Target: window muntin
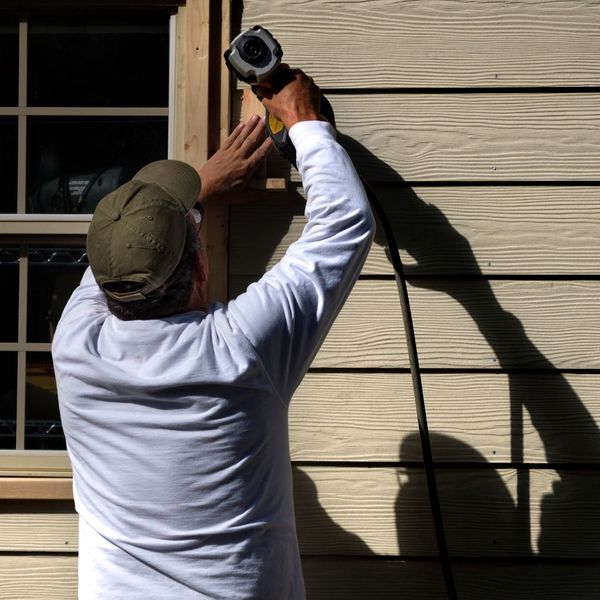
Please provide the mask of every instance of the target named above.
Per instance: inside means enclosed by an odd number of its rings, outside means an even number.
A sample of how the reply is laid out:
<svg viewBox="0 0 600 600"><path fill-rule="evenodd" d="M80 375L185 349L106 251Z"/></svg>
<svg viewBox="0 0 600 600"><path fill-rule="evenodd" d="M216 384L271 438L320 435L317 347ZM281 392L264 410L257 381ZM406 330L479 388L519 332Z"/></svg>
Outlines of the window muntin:
<svg viewBox="0 0 600 600"><path fill-rule="evenodd" d="M0 29L0 43L12 48L11 61L18 64L18 79L1 88L11 88L12 106L0 104L0 171L4 184L0 199L0 214L49 213L70 214L74 212L90 214L98 201L82 201L77 189L110 167L122 173L146 162L168 157L168 133L170 53L174 51L170 39L170 14L164 10L144 13L91 14L72 16L65 13L47 16L36 14L19 22L4 20ZM111 191L122 181L105 175L103 191ZM55 190L43 189L44 197L32 196L45 183L56 186ZM144 135L134 134L134 130L145 130ZM110 178L114 187L105 190ZM79 167L86 162L84 171Z"/></svg>
<svg viewBox="0 0 600 600"><path fill-rule="evenodd" d="M149 161L167 157L169 144L169 103L173 103L173 78L169 78L170 56L176 49L168 35L176 30L167 11L152 11L148 13L108 15L106 11L99 15L45 17L38 14L0 22L0 49L7 49L0 71L6 74L7 86L2 85L0 108L0 175L4 181L0 204L8 232L15 230L12 224L22 218L20 230L36 232L0 240L0 275L6 288L0 303L0 442L0 455L20 460L30 456L41 467L65 455L50 351L53 333L68 297L77 285L86 266L83 236L74 236L73 219L90 218L97 201ZM49 43L56 49L73 43L78 36L78 59L54 56L53 64L65 67L40 75ZM94 64L99 68L81 75L92 79L78 81L86 90L71 86L65 94L64 77L73 77L73 64ZM127 44L138 45L136 56L113 58L124 51ZM111 46L100 60L95 54L102 45ZM114 42L122 33L127 39L115 51ZM104 82L94 88L102 63ZM96 39L92 42L84 40L84 30ZM135 61L138 72L128 75ZM8 70L9 59L17 65Z"/></svg>

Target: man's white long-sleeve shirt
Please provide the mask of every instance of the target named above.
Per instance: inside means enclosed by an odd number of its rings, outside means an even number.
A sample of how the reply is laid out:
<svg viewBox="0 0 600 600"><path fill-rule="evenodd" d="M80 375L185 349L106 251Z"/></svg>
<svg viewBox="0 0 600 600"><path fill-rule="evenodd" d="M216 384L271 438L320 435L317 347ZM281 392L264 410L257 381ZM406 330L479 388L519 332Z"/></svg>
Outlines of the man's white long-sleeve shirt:
<svg viewBox="0 0 600 600"><path fill-rule="evenodd" d="M82 600L192 599L301 600L304 592L294 520L287 420L289 402L358 276L372 240L374 223L363 188L346 152L336 142L330 124L312 121L295 124L290 130L307 198L306 213L308 222L300 239L290 246L283 260L228 305L214 304L207 313L194 311L156 320L122 321L109 313L104 297L88 269L64 310L52 343L62 421L73 470L75 504L80 517L79 596Z"/></svg>

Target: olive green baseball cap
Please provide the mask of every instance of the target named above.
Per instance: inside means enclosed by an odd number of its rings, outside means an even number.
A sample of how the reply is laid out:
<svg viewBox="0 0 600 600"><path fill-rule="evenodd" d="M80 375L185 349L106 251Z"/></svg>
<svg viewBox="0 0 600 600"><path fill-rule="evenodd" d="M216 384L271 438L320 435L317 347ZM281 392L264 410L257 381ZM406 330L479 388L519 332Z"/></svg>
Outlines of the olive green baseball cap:
<svg viewBox="0 0 600 600"><path fill-rule="evenodd" d="M107 295L122 302L142 300L152 291L163 285L176 268L182 255L186 237L186 216L198 201L201 185L197 171L186 163L174 160L161 160L145 165L133 178L103 198L96 207L87 236L87 251L90 267L97 282Z"/></svg>

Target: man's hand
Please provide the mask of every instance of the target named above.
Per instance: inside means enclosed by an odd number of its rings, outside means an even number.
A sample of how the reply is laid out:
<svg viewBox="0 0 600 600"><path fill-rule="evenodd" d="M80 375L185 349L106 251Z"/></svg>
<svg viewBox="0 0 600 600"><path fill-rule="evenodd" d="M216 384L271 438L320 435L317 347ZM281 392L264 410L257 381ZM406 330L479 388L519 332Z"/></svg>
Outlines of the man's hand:
<svg viewBox="0 0 600 600"><path fill-rule="evenodd" d="M297 122L309 120L325 120L320 115L320 90L311 77L307 76L301 69L291 69L283 63L274 76L272 81L264 82L252 89L262 98L262 103L270 113L281 121L288 130Z"/></svg>
<svg viewBox="0 0 600 600"><path fill-rule="evenodd" d="M265 139L265 122L257 115L253 115L246 124L240 123L225 141L220 149L198 170L201 178L201 185L200 202L204 203L208 200L216 198L228 192L241 189L247 184L256 168L267 155L272 145L269 138Z"/></svg>

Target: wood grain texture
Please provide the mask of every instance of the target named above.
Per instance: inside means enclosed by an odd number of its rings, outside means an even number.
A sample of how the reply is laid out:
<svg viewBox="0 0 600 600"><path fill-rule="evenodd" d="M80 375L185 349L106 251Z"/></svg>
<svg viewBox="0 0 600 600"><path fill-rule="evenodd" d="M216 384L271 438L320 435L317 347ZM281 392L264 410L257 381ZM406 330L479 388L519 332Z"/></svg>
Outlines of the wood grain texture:
<svg viewBox="0 0 600 600"><path fill-rule="evenodd" d="M447 596L441 578L440 568L437 563L414 560L407 561L373 560L366 558L354 558L304 557L303 564L308 600L373 600L410 599L445 600ZM560 600L571 599L584 600L597 600L600 588L600 573L596 564L587 562L563 564L544 561L531 562L484 559L476 562L464 561L452 564L459 600Z"/></svg>
<svg viewBox="0 0 600 600"><path fill-rule="evenodd" d="M600 158L600 113L597 109L600 98L598 93L541 93L397 94L393 93L338 95L331 93L328 97L335 112L340 142L347 148L359 171L366 179L374 181L438 182L597 181ZM280 173L269 173L273 178L291 174L289 166L280 163ZM294 181L300 178L295 170L291 175Z"/></svg>
<svg viewBox="0 0 600 600"><path fill-rule="evenodd" d="M497 563L490 561L467 562L455 563L453 568L459 600L535 600L597 600L600 592L600 571L595 563L588 562L563 564L555 562L546 562L542 560L533 562L515 561L504 561Z"/></svg>
<svg viewBox="0 0 600 600"><path fill-rule="evenodd" d="M600 514L596 493L600 486L600 471L577 469L552 470L548 469L470 468L437 468L437 478L450 551L456 557L501 556L529 556L582 558L600 558L600 528L596 527ZM294 469L294 490L300 551L307 555L348 555L435 556L437 552L432 530L428 499L423 470L419 468L306 466ZM74 552L77 548L77 516L69 503L54 507L44 504L4 503L0 530L0 549L5 552Z"/></svg>
<svg viewBox="0 0 600 600"><path fill-rule="evenodd" d="M335 558L331 557L303 557L302 566L305 583L307 600L387 600L405 598L417 598L421 600L439 600L445 597L440 566L436 562L388 560L376 560L360 557Z"/></svg>
<svg viewBox="0 0 600 600"><path fill-rule="evenodd" d="M77 596L77 556L27 555L0 555L0 600L75 600Z"/></svg>
<svg viewBox="0 0 600 600"><path fill-rule="evenodd" d="M600 367L600 307L597 300L600 289L600 281L496 281L457 279L418 279L408 282L421 366L425 368L492 368L587 369ZM346 368L408 368L403 329L395 283L391 280L359 280L333 325L313 363L313 367ZM231 278L232 292L243 291L251 280Z"/></svg>
<svg viewBox="0 0 600 600"><path fill-rule="evenodd" d="M72 485L72 478L44 477L33 478L21 477L2 477L0 480L0 499L5 500L16 499L20 500L27 499L33 499L64 500L73 498Z"/></svg>
<svg viewBox="0 0 600 600"><path fill-rule="evenodd" d="M434 460L441 462L493 462L566 463L581 462L600 463L600 376L550 373L543 375L517 374L448 374L423 374L424 392ZM412 385L409 373L327 373L309 372L294 396L290 408L290 445L293 461L421 461L421 454Z"/></svg>
<svg viewBox="0 0 600 600"><path fill-rule="evenodd" d="M597 275L600 262L600 186L440 187L385 185L376 187L377 196L383 204L401 249L401 258L409 273L424 275L455 274L518 275ZM287 194L274 194L260 201L232 206L230 214L230 275L257 275L274 266L283 256L288 246L300 236L305 223L303 189L299 188ZM390 262L387 258L382 233L378 232L362 274L393 274ZM260 237L248 234L258 230L262 231Z"/></svg>
<svg viewBox="0 0 600 600"><path fill-rule="evenodd" d="M502 2L491 0L372 0L301 2L290 0L250 0L243 3L243 29L259 23L271 31L283 46L285 61L294 66L300 66L313 76L321 87L331 88L434 87L465 87L591 85L600 85L600 5L592 0L574 2L570 0L555 1L525 0Z"/></svg>
<svg viewBox="0 0 600 600"><path fill-rule="evenodd" d="M422 600L440 600L445 595L438 563L426 561L373 560L369 558L355 558L303 557L302 564L308 600L389 600L393 598L418 598ZM556 564L542 561L534 563L515 561L497 563L488 561L454 563L453 568L460 600L563 600L570 597L579 600L597 600L600 585L600 572L595 564L585 563ZM77 557L65 556L2 555L0 559L0 600L74 600L77 596Z"/></svg>
<svg viewBox="0 0 600 600"><path fill-rule="evenodd" d="M600 533L595 525L600 515L596 493L600 486L600 471L554 470L483 469L458 469L437 469L436 473L450 555L458 557L479 557L538 556L543 557L600 558ZM432 532L428 498L423 471L418 469L307 467L296 471L296 482L301 481L296 501L298 528L301 550L307 554L364 554L365 547L375 554L412 556L435 555L437 551Z"/></svg>
<svg viewBox="0 0 600 600"><path fill-rule="evenodd" d="M76 552L78 545L78 529L77 518L72 501L1 501L0 506L0 551L17 552Z"/></svg>

